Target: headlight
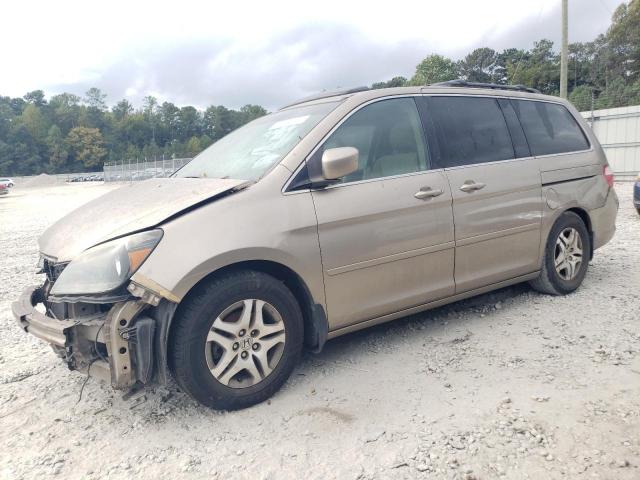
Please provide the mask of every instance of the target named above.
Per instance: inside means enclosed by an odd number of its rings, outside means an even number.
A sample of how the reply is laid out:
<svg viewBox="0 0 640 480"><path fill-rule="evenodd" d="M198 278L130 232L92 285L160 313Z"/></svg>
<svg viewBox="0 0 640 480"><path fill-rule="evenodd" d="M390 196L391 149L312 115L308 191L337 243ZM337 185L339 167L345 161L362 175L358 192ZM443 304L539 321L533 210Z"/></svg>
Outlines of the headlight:
<svg viewBox="0 0 640 480"><path fill-rule="evenodd" d="M108 242L88 249L67 265L55 282L50 292L54 295L66 295L95 294L109 292L123 285L143 263L159 242L163 234L162 230L157 229L135 234Z"/></svg>

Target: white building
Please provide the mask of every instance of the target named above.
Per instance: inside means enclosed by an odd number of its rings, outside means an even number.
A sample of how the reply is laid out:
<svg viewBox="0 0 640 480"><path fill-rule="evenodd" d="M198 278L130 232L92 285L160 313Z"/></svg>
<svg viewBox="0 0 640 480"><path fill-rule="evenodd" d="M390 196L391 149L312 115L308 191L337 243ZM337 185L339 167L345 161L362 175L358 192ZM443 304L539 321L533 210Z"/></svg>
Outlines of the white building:
<svg viewBox="0 0 640 480"><path fill-rule="evenodd" d="M640 171L640 106L634 106L597 110L590 112L581 112L582 116L591 124L596 135L605 151L610 165L617 177L622 179L628 177L634 178Z"/></svg>

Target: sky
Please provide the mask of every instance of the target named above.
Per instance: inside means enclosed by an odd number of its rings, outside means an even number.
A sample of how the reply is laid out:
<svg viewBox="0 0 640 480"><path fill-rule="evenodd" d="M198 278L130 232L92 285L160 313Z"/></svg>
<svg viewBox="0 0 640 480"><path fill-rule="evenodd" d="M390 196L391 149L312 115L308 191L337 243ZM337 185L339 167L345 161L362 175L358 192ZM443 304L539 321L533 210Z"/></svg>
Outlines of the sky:
<svg viewBox="0 0 640 480"><path fill-rule="evenodd" d="M291 101L324 90L366 85L401 75L410 78L421 59L435 52L458 60L475 48L487 46L499 50L510 47L531 48L536 40L547 37L560 46L560 0L460 0L454 1L408 0L398 3L325 0L313 3L290 0L256 1L212 1L176 0L45 1L22 0L6 2L2 8L4 21L0 34L1 56L0 95L21 96L30 90L43 89L48 96L67 91L81 96L91 87L97 87L107 94L107 103L112 105L124 97L139 107L144 96L153 95L160 100L203 108L211 104L237 108L246 104L260 104L272 110ZM569 41L589 41L607 30L612 13L622 0L569 0Z"/></svg>

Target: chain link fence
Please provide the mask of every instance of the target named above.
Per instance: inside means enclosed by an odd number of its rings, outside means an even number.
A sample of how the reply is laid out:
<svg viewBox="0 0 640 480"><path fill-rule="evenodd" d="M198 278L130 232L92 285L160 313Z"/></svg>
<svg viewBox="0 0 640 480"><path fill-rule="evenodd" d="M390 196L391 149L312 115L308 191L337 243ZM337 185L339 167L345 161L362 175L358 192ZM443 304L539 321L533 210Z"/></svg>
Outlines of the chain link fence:
<svg viewBox="0 0 640 480"><path fill-rule="evenodd" d="M145 180L145 179L167 177L183 166L191 160L191 158L175 158L170 159L144 160L133 159L116 162L104 165L104 182L121 182Z"/></svg>

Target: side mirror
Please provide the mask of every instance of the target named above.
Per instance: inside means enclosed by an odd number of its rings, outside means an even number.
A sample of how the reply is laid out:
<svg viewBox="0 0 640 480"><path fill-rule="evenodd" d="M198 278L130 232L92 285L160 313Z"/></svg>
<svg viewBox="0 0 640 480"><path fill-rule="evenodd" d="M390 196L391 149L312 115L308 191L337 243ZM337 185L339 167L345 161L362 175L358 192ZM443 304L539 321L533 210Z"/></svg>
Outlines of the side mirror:
<svg viewBox="0 0 640 480"><path fill-rule="evenodd" d="M335 180L343 177L357 171L358 167L358 161L359 153L357 149L353 147L341 147L328 149L324 151L321 159L322 169L322 175L325 180Z"/></svg>

